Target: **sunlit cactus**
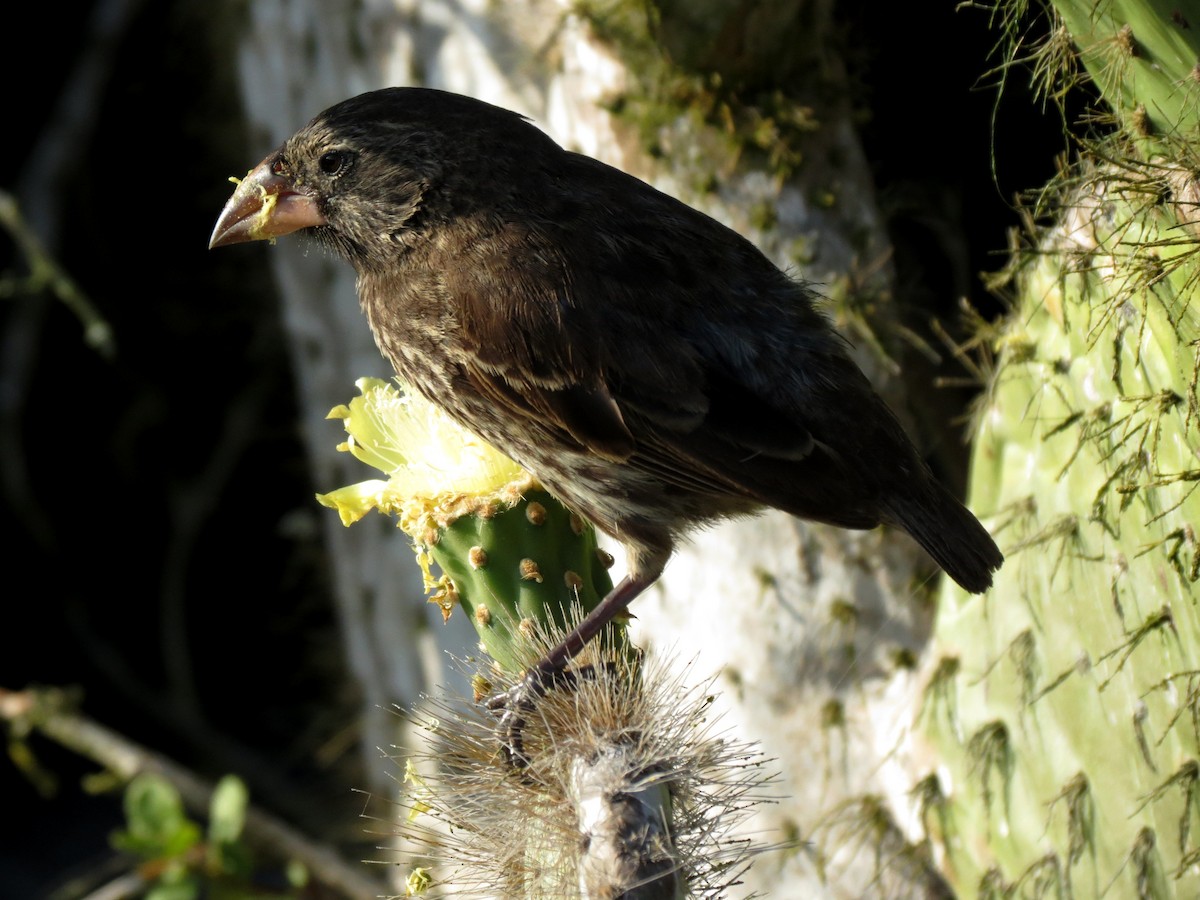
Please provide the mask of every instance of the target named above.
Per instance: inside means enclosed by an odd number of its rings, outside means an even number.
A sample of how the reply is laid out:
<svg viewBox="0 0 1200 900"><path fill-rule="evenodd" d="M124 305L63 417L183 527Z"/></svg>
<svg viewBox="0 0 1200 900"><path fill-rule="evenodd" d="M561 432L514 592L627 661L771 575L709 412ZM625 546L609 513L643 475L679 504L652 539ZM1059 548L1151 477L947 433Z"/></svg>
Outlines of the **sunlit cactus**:
<svg viewBox="0 0 1200 900"><path fill-rule="evenodd" d="M1120 128L1097 144L1054 191L1058 213L1017 259L1014 308L993 339L999 360L979 418L970 506L988 519L1008 558L990 593L971 599L949 585L943 594L919 726L933 753L922 795L925 827L935 840L941 868L963 897L1190 897L1200 895L1200 430L1197 373L1200 368L1200 218L1195 181L1198 9L1156 12L1159 3L1055 4Z"/></svg>
<svg viewBox="0 0 1200 900"><path fill-rule="evenodd" d="M1139 140L1146 152L1153 154L1165 151L1172 143L1194 139L1200 120L1200 20L1200 6L1193 2L1173 3L1142 0L1055 0L1054 8L1077 50L1085 70L1128 136Z"/></svg>
<svg viewBox="0 0 1200 900"><path fill-rule="evenodd" d="M508 767L495 746L495 722L477 705L446 698L432 699L412 715L430 737L430 746L406 766L404 805L410 810L399 829L425 853L423 895L450 898L520 897L529 900L624 898L658 900L728 896L762 845L737 834L756 805L769 800L770 773L756 745L724 735L713 724L711 684L687 685L690 666L672 673L664 657L642 660L593 641L574 661L581 674L570 690L552 690L542 697L522 727L524 767ZM512 688L514 680L501 673L495 686L502 691Z"/></svg>

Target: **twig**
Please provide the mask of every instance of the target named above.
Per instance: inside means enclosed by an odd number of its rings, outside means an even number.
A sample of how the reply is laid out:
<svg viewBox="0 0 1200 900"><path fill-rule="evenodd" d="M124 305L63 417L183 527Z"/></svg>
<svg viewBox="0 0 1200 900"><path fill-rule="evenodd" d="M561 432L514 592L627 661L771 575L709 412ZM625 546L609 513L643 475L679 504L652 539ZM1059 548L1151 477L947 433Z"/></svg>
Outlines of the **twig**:
<svg viewBox="0 0 1200 900"><path fill-rule="evenodd" d="M0 721L33 728L63 746L104 766L125 781L145 772L155 773L166 779L178 790L185 803L194 810L207 811L213 790L211 784L177 763L140 745L84 716L65 708L62 692L53 689L13 691L0 688ZM367 876L327 847L314 842L274 816L251 806L245 816L245 834L250 842L284 858L301 860L318 880L355 900L369 900L389 893L384 885Z"/></svg>
<svg viewBox="0 0 1200 900"><path fill-rule="evenodd" d="M36 234L48 257L58 252L64 206L67 201L66 179L82 157L78 149L89 145L102 106L102 93L109 82L121 43L146 0L96 0L89 15L79 53L50 112L28 154L16 182L29 233ZM38 293L6 313L0 332L0 487L11 507L18 511L25 529L42 545L53 548L56 539L54 527L39 498L32 491L24 434L24 412L29 403L40 353L49 302Z"/></svg>
<svg viewBox="0 0 1200 900"><path fill-rule="evenodd" d="M111 326L80 288L57 263L40 242L21 214L16 198L8 192L0 190L0 224L11 236L25 258L30 270L29 277L19 282L10 279L0 283L0 297L20 293L35 293L46 290L55 295L79 320L83 327L85 343L107 359L115 358L116 346Z"/></svg>

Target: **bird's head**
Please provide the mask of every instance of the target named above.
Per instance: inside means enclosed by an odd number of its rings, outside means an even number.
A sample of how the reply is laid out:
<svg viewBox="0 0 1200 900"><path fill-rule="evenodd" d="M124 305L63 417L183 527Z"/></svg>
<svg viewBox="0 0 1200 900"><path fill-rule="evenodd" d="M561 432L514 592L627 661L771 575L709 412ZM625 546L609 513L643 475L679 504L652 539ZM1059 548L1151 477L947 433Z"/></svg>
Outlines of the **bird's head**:
<svg viewBox="0 0 1200 900"><path fill-rule="evenodd" d="M325 110L268 156L242 180L221 213L210 240L210 248L281 236L304 229L361 268L393 258L427 228L431 217L442 219L467 213L480 184L492 192L530 164L532 152L558 147L519 115L467 97L429 89L391 88L360 95ZM462 191L462 183L473 181L477 189Z"/></svg>

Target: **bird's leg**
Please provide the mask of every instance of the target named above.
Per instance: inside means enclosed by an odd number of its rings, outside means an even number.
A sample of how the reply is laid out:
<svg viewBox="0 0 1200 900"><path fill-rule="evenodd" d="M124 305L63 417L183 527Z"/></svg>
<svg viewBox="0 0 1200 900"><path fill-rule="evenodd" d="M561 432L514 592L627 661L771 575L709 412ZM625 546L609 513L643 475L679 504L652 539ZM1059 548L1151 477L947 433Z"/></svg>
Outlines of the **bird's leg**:
<svg viewBox="0 0 1200 900"><path fill-rule="evenodd" d="M497 730L505 755L514 767L523 768L529 763L523 752L522 734L525 724L525 715L534 708L536 699L559 685L574 685L576 677L566 670L567 664L616 616L625 610L633 600L657 578L657 571L653 577L625 576L582 621L510 690L489 699L486 706L493 711L502 710Z"/></svg>
<svg viewBox="0 0 1200 900"><path fill-rule="evenodd" d="M538 663L535 669L544 675L560 671L615 617L624 611L634 599L656 579L625 576L574 629Z"/></svg>

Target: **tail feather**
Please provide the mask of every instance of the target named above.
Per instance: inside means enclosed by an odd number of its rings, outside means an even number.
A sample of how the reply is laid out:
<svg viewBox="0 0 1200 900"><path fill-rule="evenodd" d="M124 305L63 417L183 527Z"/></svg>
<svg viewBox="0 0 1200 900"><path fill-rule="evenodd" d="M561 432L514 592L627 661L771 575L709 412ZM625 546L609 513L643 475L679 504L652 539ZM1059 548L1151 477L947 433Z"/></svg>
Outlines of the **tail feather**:
<svg viewBox="0 0 1200 900"><path fill-rule="evenodd" d="M894 498L886 505L888 523L898 526L911 535L955 582L971 593L981 593L992 585L992 573L999 569L1005 558L989 533L968 509L944 487L931 478L916 492Z"/></svg>

